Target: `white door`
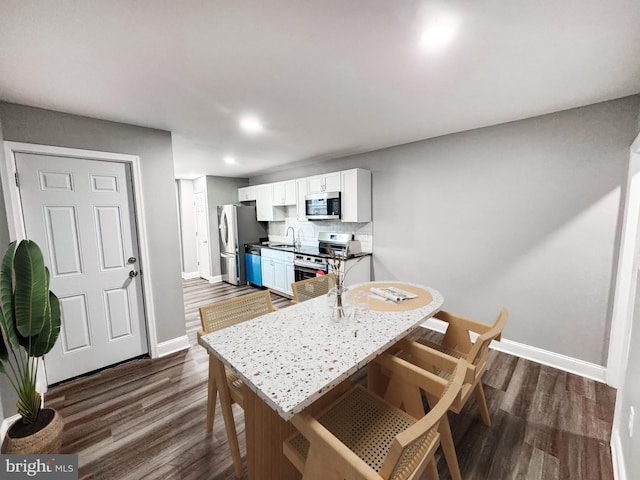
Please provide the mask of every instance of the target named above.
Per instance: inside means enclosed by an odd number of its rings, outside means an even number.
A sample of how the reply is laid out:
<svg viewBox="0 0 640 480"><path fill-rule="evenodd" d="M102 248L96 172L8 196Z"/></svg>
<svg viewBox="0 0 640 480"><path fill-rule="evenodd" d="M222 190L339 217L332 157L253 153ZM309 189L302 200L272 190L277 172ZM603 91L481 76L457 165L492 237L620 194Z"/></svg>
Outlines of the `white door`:
<svg viewBox="0 0 640 480"><path fill-rule="evenodd" d="M59 340L45 359L48 384L54 383L102 368L149 352L143 304L142 282L138 273L140 266L135 221L130 169L128 164L122 163L36 154L15 153L16 167L20 181L20 193L26 236L40 246L51 274L51 289L60 299L62 322Z"/></svg>
<svg viewBox="0 0 640 480"><path fill-rule="evenodd" d="M208 221L208 215L207 204L204 192L198 192L194 194L196 217L197 239L198 269L200 277L210 280L211 274L209 244Z"/></svg>

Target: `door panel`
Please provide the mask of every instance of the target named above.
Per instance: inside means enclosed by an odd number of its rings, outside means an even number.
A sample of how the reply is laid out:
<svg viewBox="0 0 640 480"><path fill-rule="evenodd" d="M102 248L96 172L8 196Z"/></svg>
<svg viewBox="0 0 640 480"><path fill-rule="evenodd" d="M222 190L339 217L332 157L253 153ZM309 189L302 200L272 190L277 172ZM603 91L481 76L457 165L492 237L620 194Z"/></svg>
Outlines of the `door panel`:
<svg viewBox="0 0 640 480"><path fill-rule="evenodd" d="M71 206L63 206L59 207L45 206L45 227L47 234L47 240L49 245L54 245L57 247L48 250L49 254L49 263L51 272L54 277L59 277L64 275L81 274L82 270L77 225L77 216L75 207Z"/></svg>
<svg viewBox="0 0 640 480"><path fill-rule="evenodd" d="M125 257L123 241L123 235L121 227L121 217L120 208L116 206L100 206L94 208L94 218L96 223L95 227L97 234L98 250L100 261L101 270L120 269L125 267Z"/></svg>
<svg viewBox="0 0 640 480"><path fill-rule="evenodd" d="M65 297L60 299L60 304L63 320L61 327L60 337L62 340L62 353L65 354L83 348L91 346L91 340L89 326L88 314L85 294Z"/></svg>
<svg viewBox="0 0 640 480"><path fill-rule="evenodd" d="M140 276L129 277L135 266L127 263L129 257L139 258L129 166L123 163L34 154L17 153L16 166L20 179L20 195L27 238L34 240L41 248L51 272L51 289L60 299L62 315L61 339L44 358L48 382L54 383L114 364L148 352L146 328L142 299L142 284Z"/></svg>

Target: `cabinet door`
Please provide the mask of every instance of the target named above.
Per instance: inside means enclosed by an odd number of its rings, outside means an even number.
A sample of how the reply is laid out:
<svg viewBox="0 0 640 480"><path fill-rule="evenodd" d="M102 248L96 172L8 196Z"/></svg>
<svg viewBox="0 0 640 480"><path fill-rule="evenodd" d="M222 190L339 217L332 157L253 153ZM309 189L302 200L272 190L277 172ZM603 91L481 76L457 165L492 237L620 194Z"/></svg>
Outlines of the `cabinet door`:
<svg viewBox="0 0 640 480"><path fill-rule="evenodd" d="M261 264L262 282L263 286L270 288L275 288L275 264L274 260L270 259L264 259L263 257Z"/></svg>
<svg viewBox="0 0 640 480"><path fill-rule="evenodd" d="M297 201L296 190L296 184L295 180L292 180L284 182L285 196L285 205L296 205Z"/></svg>
<svg viewBox="0 0 640 480"><path fill-rule="evenodd" d="M249 201L255 201L256 199L256 190L255 186L250 186L246 187L242 187L238 189L238 199L240 202Z"/></svg>
<svg viewBox="0 0 640 480"><path fill-rule="evenodd" d="M274 274L275 278L274 283L274 288L282 292L287 292L287 290L290 290L290 285L287 289L286 282L287 278L285 268L285 263L281 261L274 261Z"/></svg>
<svg viewBox="0 0 640 480"><path fill-rule="evenodd" d="M341 172L335 172L329 173L324 175L324 179L325 191L330 192L334 192L341 191Z"/></svg>
<svg viewBox="0 0 640 480"><path fill-rule="evenodd" d="M371 172L363 169L353 169L341 172L342 182L341 205L341 222L367 222L371 221Z"/></svg>
<svg viewBox="0 0 640 480"><path fill-rule="evenodd" d="M307 178L296 179L297 201L297 220L300 221L306 220L306 210L305 197L307 193Z"/></svg>
<svg viewBox="0 0 640 480"><path fill-rule="evenodd" d="M270 183L266 185L261 185L257 187L256 210L257 221L273 221L273 212L272 187Z"/></svg>
<svg viewBox="0 0 640 480"><path fill-rule="evenodd" d="M272 184L273 192L273 205L277 206L296 205L296 189L295 180L290 180Z"/></svg>
<svg viewBox="0 0 640 480"><path fill-rule="evenodd" d="M286 291L289 295L293 295L293 291L291 285L291 284L295 282L294 264L289 262L285 264L285 269L286 283L287 287Z"/></svg>
<svg viewBox="0 0 640 480"><path fill-rule="evenodd" d="M319 193L324 191L324 177L321 175L317 175L319 176L308 177L307 181L308 189L308 193Z"/></svg>
<svg viewBox="0 0 640 480"><path fill-rule="evenodd" d="M279 206L286 205L286 197L285 182L280 182L272 184L273 204L275 206Z"/></svg>

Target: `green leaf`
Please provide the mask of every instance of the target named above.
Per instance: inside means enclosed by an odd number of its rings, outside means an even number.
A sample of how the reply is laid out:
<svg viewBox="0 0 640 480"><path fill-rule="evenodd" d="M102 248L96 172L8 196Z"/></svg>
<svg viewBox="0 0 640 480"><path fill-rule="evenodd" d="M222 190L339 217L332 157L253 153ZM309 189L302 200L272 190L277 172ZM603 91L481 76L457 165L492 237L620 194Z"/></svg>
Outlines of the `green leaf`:
<svg viewBox="0 0 640 480"><path fill-rule="evenodd" d="M17 347L19 344L15 327L13 300L13 263L16 246L16 242L12 242L7 248L0 267L0 328L5 338L8 342L8 346Z"/></svg>
<svg viewBox="0 0 640 480"><path fill-rule="evenodd" d="M20 242L16 250L14 261L15 282L14 301L17 331L24 337L36 336L43 328L48 300L48 294L44 261L41 251L35 242L26 240Z"/></svg>
<svg viewBox="0 0 640 480"><path fill-rule="evenodd" d="M35 337L29 347L25 347L29 355L35 357L39 357L49 352L53 347L59 335L61 326L61 312L58 298L53 292L49 292L49 303L50 307L47 310L47 318L40 334Z"/></svg>

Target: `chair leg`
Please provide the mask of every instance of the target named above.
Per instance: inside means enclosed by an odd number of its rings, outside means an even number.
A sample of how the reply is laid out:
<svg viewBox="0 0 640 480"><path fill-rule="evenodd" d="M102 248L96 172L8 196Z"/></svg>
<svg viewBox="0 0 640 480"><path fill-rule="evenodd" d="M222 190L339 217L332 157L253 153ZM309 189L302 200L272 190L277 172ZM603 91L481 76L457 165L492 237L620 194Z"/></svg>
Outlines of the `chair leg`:
<svg viewBox="0 0 640 480"><path fill-rule="evenodd" d="M432 455L432 457L428 463L426 470L426 476L427 480L439 480L439 477L436 462L434 457Z"/></svg>
<svg viewBox="0 0 640 480"><path fill-rule="evenodd" d="M241 457L239 449L239 445L232 409L232 402L226 379L226 375L224 365L212 355L214 375L217 384L221 407L228 439L229 446L231 451L235 474L237 478L243 477L243 470Z"/></svg>
<svg viewBox="0 0 640 480"><path fill-rule="evenodd" d="M487 427L491 427L491 421L486 399L481 381L479 381L474 389L474 395L478 404L483 422Z"/></svg>
<svg viewBox="0 0 640 480"><path fill-rule="evenodd" d="M214 424L216 403L217 389L213 366L214 358L209 354L209 368L208 389L207 412L206 426L207 432L212 432Z"/></svg>
<svg viewBox="0 0 640 480"><path fill-rule="evenodd" d="M439 430L441 441L440 441L450 474L452 480L462 480L452 435L447 415L447 413L445 413L440 421Z"/></svg>

